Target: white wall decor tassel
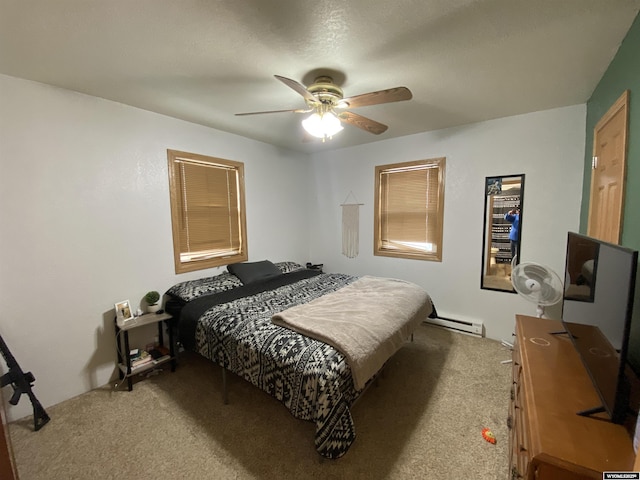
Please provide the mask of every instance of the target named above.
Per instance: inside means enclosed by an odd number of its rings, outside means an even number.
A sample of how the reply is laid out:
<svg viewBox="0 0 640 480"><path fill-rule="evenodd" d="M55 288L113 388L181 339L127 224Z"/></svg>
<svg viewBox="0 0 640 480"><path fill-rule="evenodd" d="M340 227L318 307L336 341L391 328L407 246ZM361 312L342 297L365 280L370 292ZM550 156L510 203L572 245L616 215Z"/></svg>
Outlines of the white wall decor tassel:
<svg viewBox="0 0 640 480"><path fill-rule="evenodd" d="M342 254L349 258L354 258L358 256L359 250L359 211L360 203L346 203L346 199L342 205Z"/></svg>

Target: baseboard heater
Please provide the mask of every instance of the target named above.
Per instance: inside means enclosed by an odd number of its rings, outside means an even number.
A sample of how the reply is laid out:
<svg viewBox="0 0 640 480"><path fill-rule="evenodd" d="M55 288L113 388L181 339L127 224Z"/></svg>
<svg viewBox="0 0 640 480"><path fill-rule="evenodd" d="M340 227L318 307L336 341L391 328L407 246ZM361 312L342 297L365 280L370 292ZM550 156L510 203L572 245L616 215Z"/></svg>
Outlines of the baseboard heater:
<svg viewBox="0 0 640 480"><path fill-rule="evenodd" d="M444 317L438 317L432 318L427 318L426 323L439 326L462 333L482 337L484 336L483 323L482 321L476 320L471 321L455 319Z"/></svg>

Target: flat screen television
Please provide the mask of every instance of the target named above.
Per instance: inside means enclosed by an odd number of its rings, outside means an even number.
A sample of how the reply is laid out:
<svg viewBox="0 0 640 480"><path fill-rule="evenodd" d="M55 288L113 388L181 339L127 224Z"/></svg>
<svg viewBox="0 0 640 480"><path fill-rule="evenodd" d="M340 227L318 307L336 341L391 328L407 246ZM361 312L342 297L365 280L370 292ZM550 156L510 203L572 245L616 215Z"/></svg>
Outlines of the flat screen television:
<svg viewBox="0 0 640 480"><path fill-rule="evenodd" d="M630 364L628 354L635 288L638 257L637 251L569 231L567 241L564 292L562 310L562 322L586 369L601 400L601 404L579 413L586 416L605 411L614 423L623 423L629 411L629 373L639 374L639 366Z"/></svg>

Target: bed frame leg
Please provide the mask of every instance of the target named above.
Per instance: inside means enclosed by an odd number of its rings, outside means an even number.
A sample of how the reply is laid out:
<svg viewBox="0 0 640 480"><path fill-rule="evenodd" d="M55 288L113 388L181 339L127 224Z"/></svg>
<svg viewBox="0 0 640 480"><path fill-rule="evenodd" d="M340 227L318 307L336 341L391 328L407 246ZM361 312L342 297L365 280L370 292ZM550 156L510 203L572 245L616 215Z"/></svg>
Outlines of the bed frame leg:
<svg viewBox="0 0 640 480"><path fill-rule="evenodd" d="M225 405L228 404L228 400L227 379L227 375L226 368L222 367L222 376L223 396L223 402Z"/></svg>

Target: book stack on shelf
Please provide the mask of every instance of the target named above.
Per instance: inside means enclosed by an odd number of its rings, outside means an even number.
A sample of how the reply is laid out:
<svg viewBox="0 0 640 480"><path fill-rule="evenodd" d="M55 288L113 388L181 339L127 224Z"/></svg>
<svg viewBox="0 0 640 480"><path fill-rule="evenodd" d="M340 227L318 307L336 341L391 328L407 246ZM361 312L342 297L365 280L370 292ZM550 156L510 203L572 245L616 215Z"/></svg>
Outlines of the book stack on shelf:
<svg viewBox="0 0 640 480"><path fill-rule="evenodd" d="M168 348L161 346L157 346L148 350L138 349L134 349L130 351L130 359L131 371L132 373L144 367L146 367L159 364L171 359L170 353Z"/></svg>
<svg viewBox="0 0 640 480"><path fill-rule="evenodd" d="M152 363L153 357L147 351L139 349L135 349L130 351L130 359L131 371L136 370L142 367Z"/></svg>

